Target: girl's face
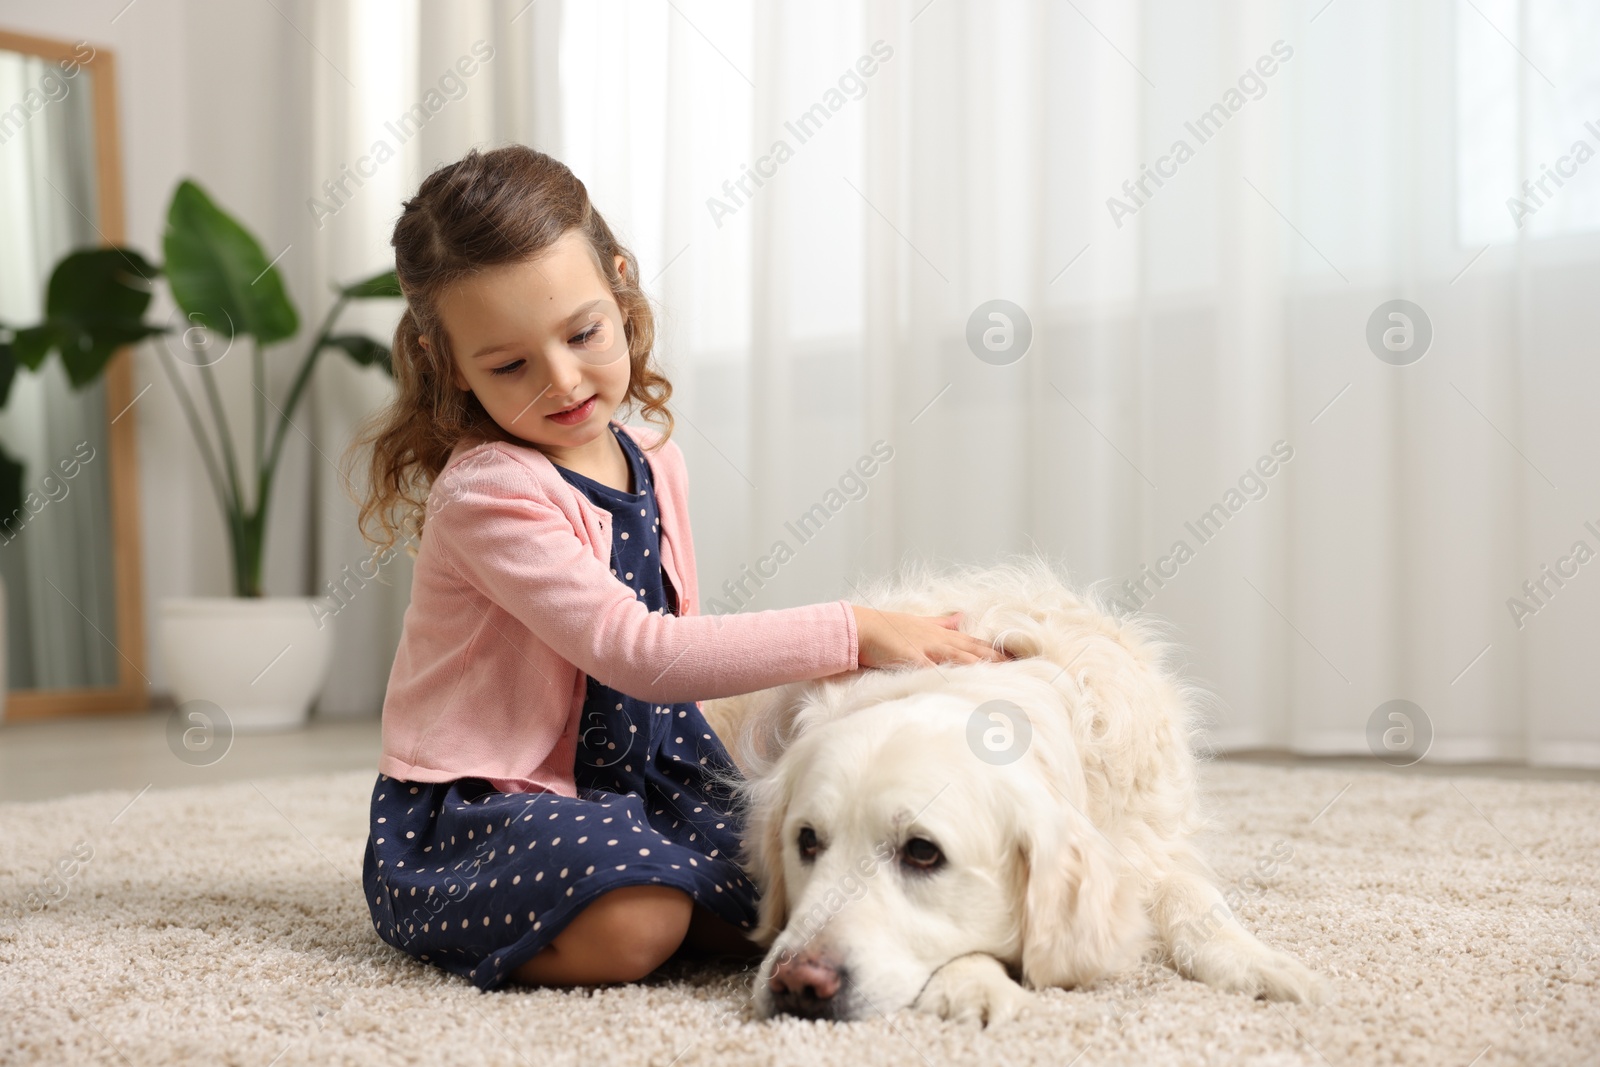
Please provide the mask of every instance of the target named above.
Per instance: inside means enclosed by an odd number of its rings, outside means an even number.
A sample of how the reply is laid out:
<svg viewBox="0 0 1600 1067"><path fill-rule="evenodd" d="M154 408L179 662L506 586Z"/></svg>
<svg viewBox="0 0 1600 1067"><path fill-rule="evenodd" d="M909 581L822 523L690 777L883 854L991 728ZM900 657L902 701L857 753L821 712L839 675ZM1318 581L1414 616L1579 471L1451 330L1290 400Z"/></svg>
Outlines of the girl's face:
<svg viewBox="0 0 1600 1067"><path fill-rule="evenodd" d="M621 312L580 231L570 230L545 252L530 260L496 266L454 283L440 295L438 309L454 360L456 387L473 392L490 416L503 430L555 456L573 455L598 438L625 397L630 379L630 361ZM620 255L615 262L620 274L626 267Z"/></svg>

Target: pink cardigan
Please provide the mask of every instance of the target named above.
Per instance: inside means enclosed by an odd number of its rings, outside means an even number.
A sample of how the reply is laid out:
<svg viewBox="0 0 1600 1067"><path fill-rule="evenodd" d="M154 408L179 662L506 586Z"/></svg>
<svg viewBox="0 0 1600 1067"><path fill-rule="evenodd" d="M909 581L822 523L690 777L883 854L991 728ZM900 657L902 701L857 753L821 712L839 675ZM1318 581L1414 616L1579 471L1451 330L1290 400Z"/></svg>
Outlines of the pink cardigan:
<svg viewBox="0 0 1600 1067"><path fill-rule="evenodd" d="M701 616L687 501L687 470L676 443L648 451L662 437L654 428L623 426L646 451L660 514L661 564L677 596L679 615L652 612L610 571L611 517L564 479L549 458L535 448L484 441L461 442L431 487L409 603L383 706L380 773L403 780L435 782L478 776L500 791L575 794L574 761L587 675L640 700L672 704L738 694L855 669L859 653L855 615L846 600L750 613Z"/></svg>

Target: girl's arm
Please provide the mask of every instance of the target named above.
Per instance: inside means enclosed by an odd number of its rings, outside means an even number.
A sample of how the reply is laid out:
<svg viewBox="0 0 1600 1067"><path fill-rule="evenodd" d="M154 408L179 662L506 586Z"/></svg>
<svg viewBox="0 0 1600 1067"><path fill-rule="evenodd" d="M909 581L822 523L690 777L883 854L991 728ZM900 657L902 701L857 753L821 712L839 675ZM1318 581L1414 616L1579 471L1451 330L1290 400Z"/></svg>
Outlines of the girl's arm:
<svg viewBox="0 0 1600 1067"><path fill-rule="evenodd" d="M509 613L556 653L607 686L643 700L666 703L727 696L856 669L861 652L856 614L847 600L750 613L680 616L651 612L578 537L569 520L555 505L530 497L526 471L519 479L497 464L451 481L449 492L427 519L425 533L446 568L461 577L463 596L476 590Z"/></svg>

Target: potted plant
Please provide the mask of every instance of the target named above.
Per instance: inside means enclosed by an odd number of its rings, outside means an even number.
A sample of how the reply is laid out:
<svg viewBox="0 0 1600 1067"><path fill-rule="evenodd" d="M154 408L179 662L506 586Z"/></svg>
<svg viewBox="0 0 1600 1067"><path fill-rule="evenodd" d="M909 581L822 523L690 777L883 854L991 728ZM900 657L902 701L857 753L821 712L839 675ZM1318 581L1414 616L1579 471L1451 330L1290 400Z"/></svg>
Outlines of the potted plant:
<svg viewBox="0 0 1600 1067"><path fill-rule="evenodd" d="M360 365L392 370L388 347L360 333L334 333L341 313L351 301L401 296L393 270L335 289L336 298L301 358L287 396L280 401L267 396L264 351L297 335L299 314L258 241L189 179L178 185L169 206L160 267L132 247L75 250L57 263L48 282L44 322L25 328L0 327L0 406L20 365L36 371L51 352L59 352L70 381L78 390L97 378L119 347L162 334L155 351L179 400L223 516L229 541L233 596L163 599L157 638L177 701L203 700L217 705L239 731L280 729L302 724L328 673L333 630L316 620L311 597L266 597L262 588L267 522L282 447L321 353L333 348ZM215 367L240 341L248 345L254 391L251 461L241 466L217 384ZM0 516L12 516L21 505L22 465L0 450ZM154 285L162 276L183 320L171 325L144 321ZM177 365L180 358L195 365L213 425L209 429ZM184 356L172 350L175 334Z"/></svg>

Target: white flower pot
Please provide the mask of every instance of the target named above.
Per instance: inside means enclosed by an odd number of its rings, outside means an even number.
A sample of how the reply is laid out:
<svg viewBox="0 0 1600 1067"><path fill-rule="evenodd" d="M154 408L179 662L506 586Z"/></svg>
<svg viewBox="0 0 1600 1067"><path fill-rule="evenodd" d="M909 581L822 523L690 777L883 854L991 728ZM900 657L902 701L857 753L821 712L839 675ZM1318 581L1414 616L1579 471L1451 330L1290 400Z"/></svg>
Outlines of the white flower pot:
<svg viewBox="0 0 1600 1067"><path fill-rule="evenodd" d="M217 597L209 598L166 598L161 601L158 643L177 703L201 699L219 706L237 733L291 729L303 725L331 667L333 630L324 616L321 628L312 609L320 600L300 597L253 598Z"/></svg>

